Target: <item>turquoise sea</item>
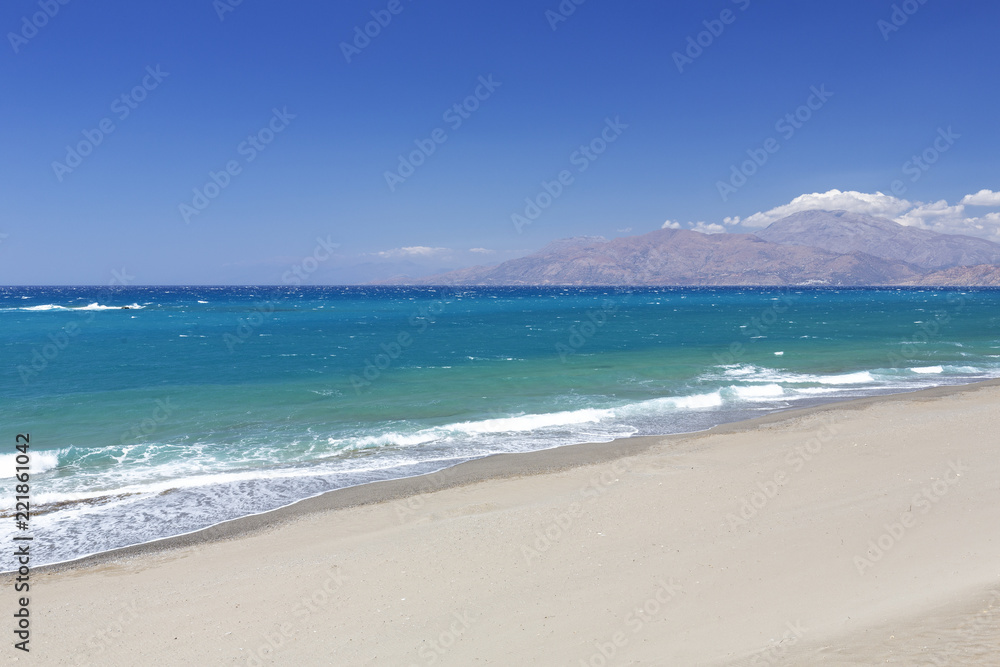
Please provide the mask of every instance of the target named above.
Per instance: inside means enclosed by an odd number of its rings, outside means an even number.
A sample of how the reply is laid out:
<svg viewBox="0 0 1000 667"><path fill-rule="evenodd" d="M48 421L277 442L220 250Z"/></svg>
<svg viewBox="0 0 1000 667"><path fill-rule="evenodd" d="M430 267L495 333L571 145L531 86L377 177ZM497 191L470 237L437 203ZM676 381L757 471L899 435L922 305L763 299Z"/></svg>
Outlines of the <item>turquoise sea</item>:
<svg viewBox="0 0 1000 667"><path fill-rule="evenodd" d="M332 489L437 470L473 458L645 434L687 432L784 409L829 401L1000 377L1000 291L991 289L501 288L261 287L0 287L0 442L0 503L6 531L13 531L15 434L30 432L32 445L31 501L35 564L50 563L195 530L226 520L272 509Z"/></svg>

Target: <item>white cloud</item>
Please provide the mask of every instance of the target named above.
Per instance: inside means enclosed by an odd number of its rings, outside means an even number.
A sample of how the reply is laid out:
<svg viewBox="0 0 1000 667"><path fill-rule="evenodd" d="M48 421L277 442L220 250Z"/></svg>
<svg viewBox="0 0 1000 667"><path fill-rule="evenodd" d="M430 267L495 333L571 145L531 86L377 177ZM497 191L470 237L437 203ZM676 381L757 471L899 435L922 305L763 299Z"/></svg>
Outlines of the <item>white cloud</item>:
<svg viewBox="0 0 1000 667"><path fill-rule="evenodd" d="M726 232L726 228L722 225L714 223L706 223L703 221L698 221L697 223L693 223L690 230L705 234L717 234Z"/></svg>
<svg viewBox="0 0 1000 667"><path fill-rule="evenodd" d="M1000 213L994 212L979 217L966 215L966 206L985 206L1000 208L1000 192L985 190L966 196L953 205L944 200L933 202L908 201L878 192L872 194L853 191L831 190L825 193L805 194L795 198L790 203L744 218L741 223L745 227L764 227L779 219L798 212L817 209L846 211L891 219L900 224L947 234L963 234L988 238L1000 242ZM737 224L739 218L734 217L723 220L728 225Z"/></svg>
<svg viewBox="0 0 1000 667"><path fill-rule="evenodd" d="M384 251L380 251L374 254L382 258L419 257L432 257L450 252L449 248L419 246L406 247L396 248Z"/></svg>
<svg viewBox="0 0 1000 667"><path fill-rule="evenodd" d="M628 227L624 228L615 230L619 233L628 233L632 231L632 227Z"/></svg>
<svg viewBox="0 0 1000 667"><path fill-rule="evenodd" d="M910 202L879 192L871 194L854 191L840 191L835 189L824 193L803 194L788 203L765 212L758 212L742 220L744 227L765 227L775 221L798 212L817 209L832 210L843 210L880 217L894 218L913 207Z"/></svg>
<svg viewBox="0 0 1000 667"><path fill-rule="evenodd" d="M492 249L480 248L471 248L469 251L473 253L484 254L493 254L496 252Z"/></svg>
<svg viewBox="0 0 1000 667"><path fill-rule="evenodd" d="M959 203L963 205L978 206L1000 207L1000 192L985 189L983 189L974 194L966 195Z"/></svg>
<svg viewBox="0 0 1000 667"><path fill-rule="evenodd" d="M662 224L661 229L681 229L681 224L676 221L667 220Z"/></svg>
<svg viewBox="0 0 1000 667"><path fill-rule="evenodd" d="M963 204L949 205L942 199L941 201L925 204L919 203L912 209L895 220L901 224L948 234L962 234L988 238L1000 243L1000 212L992 212L982 216L968 217Z"/></svg>

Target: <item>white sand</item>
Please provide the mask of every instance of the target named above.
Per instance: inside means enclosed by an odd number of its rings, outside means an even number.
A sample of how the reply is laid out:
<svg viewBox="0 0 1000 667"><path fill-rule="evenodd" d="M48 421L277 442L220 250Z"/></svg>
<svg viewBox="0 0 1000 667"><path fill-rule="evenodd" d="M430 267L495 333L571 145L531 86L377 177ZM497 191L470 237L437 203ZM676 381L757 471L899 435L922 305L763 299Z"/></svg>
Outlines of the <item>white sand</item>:
<svg viewBox="0 0 1000 667"><path fill-rule="evenodd" d="M989 386L932 397L900 397L796 413L782 420L685 437L659 438L655 446L635 456L551 473L492 479L390 502L299 515L276 528L198 546L139 555L118 561L35 575L32 594L34 630L30 657L6 647L0 654L3 664L74 665L769 665L998 665L1000 650L1000 387ZM881 541L883 553L866 553Z"/></svg>

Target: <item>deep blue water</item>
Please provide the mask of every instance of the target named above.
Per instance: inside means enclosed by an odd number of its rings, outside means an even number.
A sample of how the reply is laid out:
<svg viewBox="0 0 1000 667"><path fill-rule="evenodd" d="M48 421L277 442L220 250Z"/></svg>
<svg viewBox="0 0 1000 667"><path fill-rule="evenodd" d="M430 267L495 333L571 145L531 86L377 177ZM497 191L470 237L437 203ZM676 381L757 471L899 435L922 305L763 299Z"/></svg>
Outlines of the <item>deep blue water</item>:
<svg viewBox="0 0 1000 667"><path fill-rule="evenodd" d="M56 561L181 533L345 486L436 470L470 458L634 435L691 431L780 409L829 400L1000 377L1000 291L987 289L505 288L141 288L0 288L0 405L8 451L0 451L4 516L12 510L13 435L30 431L33 445L32 493L37 563Z"/></svg>

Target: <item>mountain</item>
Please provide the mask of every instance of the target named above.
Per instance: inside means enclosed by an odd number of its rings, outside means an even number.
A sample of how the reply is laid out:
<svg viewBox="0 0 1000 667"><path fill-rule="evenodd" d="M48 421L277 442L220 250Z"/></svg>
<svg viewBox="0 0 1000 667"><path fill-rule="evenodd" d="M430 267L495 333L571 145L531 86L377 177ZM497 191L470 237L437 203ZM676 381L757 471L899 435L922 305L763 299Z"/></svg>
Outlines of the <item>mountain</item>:
<svg viewBox="0 0 1000 667"><path fill-rule="evenodd" d="M940 286L963 286L1000 287L1000 267L984 265L970 267L964 266L954 267L924 275L917 279L901 283L905 285Z"/></svg>
<svg viewBox="0 0 1000 667"><path fill-rule="evenodd" d="M812 210L797 213L777 221L755 234L761 238L775 244L814 247L840 254L861 252L888 260L903 261L923 269L941 269L957 266L994 265L1000 264L1000 244L969 236L943 234L901 225L891 220L843 211Z"/></svg>
<svg viewBox="0 0 1000 667"><path fill-rule="evenodd" d="M860 253L838 254L815 248L783 246L767 242L751 234L724 234L708 235L688 230L665 229L639 236L603 241L558 241L527 257L511 260L494 267L473 267L414 280L392 281L413 284L535 285L540 284L581 285L776 285L811 283L832 284L886 284L919 277L920 272L902 262L891 262Z"/></svg>
<svg viewBox="0 0 1000 667"><path fill-rule="evenodd" d="M688 230L662 229L643 235L606 240L597 236L557 240L536 253L493 266L478 266L415 279L405 277L386 281L395 284L454 285L661 285L689 286L710 285L823 285L839 286L904 285L1000 285L1000 245L978 239L910 229L891 221L837 211L812 211L779 220L757 234L704 234Z"/></svg>

